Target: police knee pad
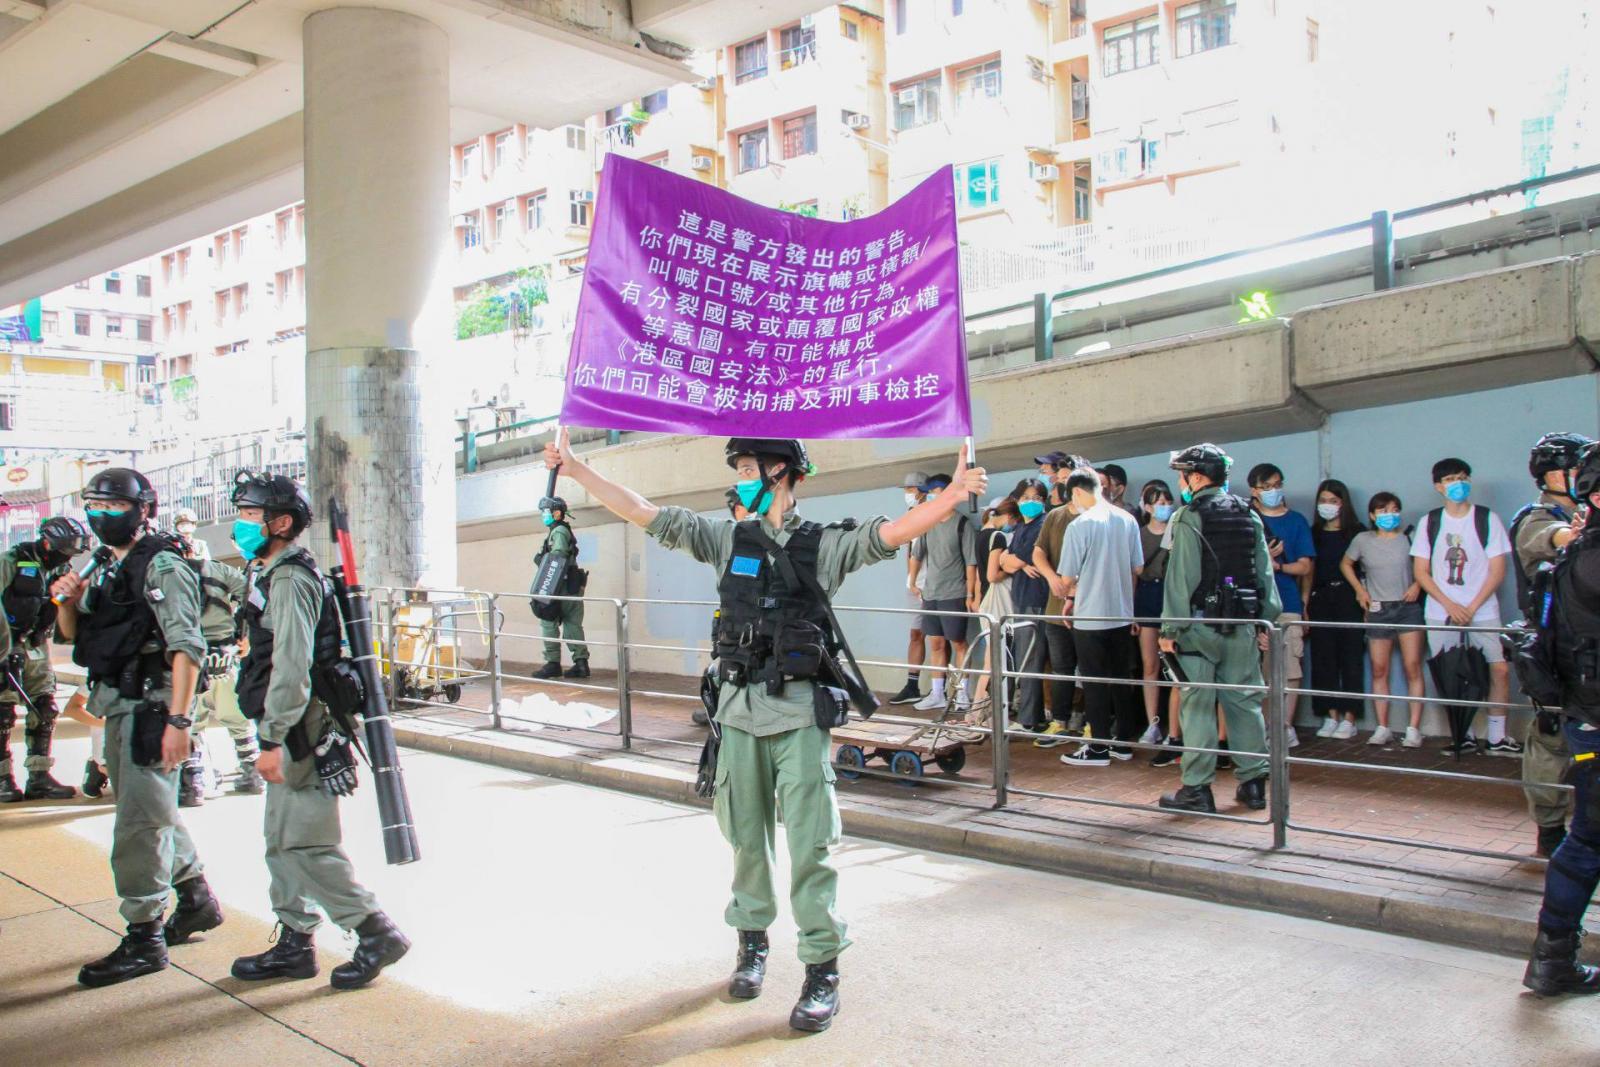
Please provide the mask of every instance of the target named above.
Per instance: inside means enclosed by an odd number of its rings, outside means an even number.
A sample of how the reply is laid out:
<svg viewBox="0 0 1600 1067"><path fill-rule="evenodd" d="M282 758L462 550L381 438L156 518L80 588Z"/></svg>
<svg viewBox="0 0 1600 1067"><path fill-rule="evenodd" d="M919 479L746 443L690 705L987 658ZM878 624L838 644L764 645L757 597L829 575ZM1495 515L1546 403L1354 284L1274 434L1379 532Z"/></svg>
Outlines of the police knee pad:
<svg viewBox="0 0 1600 1067"><path fill-rule="evenodd" d="M33 698L33 704L35 712L40 722L44 724L53 724L60 714L56 704L54 692Z"/></svg>

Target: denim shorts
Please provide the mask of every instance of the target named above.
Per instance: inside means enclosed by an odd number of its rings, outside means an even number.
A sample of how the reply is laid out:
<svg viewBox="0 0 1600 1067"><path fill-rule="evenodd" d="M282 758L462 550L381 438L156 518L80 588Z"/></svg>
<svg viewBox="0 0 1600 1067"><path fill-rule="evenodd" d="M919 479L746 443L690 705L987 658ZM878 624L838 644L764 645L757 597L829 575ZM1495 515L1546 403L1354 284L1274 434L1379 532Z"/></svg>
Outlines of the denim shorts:
<svg viewBox="0 0 1600 1067"><path fill-rule="evenodd" d="M1424 623L1423 607L1420 602L1402 601L1384 601L1379 609L1366 612L1366 622L1374 624L1390 624L1398 628L1378 628L1370 629L1367 634L1369 640L1381 639L1394 640L1400 633L1410 632L1421 627Z"/></svg>

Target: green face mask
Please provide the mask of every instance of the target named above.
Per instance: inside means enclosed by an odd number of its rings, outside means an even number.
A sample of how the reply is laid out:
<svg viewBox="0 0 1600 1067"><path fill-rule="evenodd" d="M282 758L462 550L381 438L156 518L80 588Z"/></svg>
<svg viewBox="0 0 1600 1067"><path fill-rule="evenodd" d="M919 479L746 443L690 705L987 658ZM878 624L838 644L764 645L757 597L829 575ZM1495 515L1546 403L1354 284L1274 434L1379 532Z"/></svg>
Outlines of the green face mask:
<svg viewBox="0 0 1600 1067"><path fill-rule="evenodd" d="M246 560L257 559L259 553L268 541L263 523L237 519L233 523L232 538Z"/></svg>
<svg viewBox="0 0 1600 1067"><path fill-rule="evenodd" d="M734 488L740 502L747 512L754 515L764 515L770 507L772 500L771 491L764 491L762 482L758 479L736 481Z"/></svg>

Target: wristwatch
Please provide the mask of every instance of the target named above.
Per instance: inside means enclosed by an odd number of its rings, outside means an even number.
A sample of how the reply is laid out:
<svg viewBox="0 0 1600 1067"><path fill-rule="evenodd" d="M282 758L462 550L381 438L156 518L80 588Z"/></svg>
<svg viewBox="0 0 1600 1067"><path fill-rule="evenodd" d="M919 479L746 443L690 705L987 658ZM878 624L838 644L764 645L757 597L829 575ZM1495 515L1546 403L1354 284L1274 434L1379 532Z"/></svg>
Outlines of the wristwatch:
<svg viewBox="0 0 1600 1067"><path fill-rule="evenodd" d="M187 716L179 715L168 715L166 718L167 725L183 730L188 730L192 728L193 724L193 719Z"/></svg>

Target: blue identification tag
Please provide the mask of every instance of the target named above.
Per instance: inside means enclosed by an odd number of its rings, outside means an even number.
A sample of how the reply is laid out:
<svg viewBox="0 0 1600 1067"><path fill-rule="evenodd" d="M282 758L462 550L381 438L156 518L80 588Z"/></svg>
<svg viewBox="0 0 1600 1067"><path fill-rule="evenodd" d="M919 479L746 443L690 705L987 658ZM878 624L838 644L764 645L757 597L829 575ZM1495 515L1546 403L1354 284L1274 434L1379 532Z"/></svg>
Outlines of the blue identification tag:
<svg viewBox="0 0 1600 1067"><path fill-rule="evenodd" d="M733 556L730 565L730 572L737 576L753 578L758 577L761 563L760 559L756 557L740 556Z"/></svg>

